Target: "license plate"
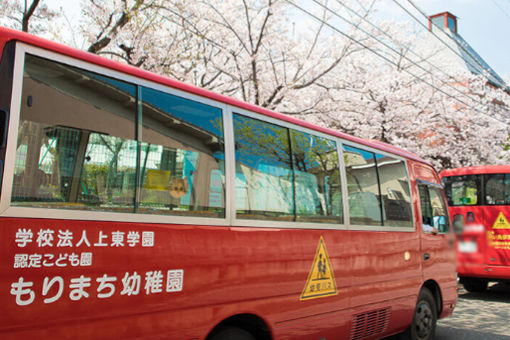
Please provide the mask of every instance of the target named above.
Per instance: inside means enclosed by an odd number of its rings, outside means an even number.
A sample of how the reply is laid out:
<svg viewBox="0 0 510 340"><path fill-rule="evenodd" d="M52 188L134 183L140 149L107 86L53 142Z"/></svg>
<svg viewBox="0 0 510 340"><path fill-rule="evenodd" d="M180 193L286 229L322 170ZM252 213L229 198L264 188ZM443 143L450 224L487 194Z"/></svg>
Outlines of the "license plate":
<svg viewBox="0 0 510 340"><path fill-rule="evenodd" d="M472 241L460 241L458 245L458 250L463 253L473 253L477 252L477 243Z"/></svg>

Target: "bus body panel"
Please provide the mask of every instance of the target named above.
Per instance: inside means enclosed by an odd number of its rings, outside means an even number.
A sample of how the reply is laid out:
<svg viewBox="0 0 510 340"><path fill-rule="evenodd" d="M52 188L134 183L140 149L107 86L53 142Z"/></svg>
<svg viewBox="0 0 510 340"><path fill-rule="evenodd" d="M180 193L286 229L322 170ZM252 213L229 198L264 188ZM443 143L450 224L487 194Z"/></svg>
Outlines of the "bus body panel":
<svg viewBox="0 0 510 340"><path fill-rule="evenodd" d="M419 256L414 251L407 262L403 253L418 248L419 239L415 233L389 233L383 237L380 233L313 230L243 228L172 225L136 224L84 221L1 218L0 223L0 239L8 245L1 250L2 273L0 298L5 312L0 325L0 334L18 336L23 333L41 337L50 332L58 338L67 338L68 327L75 329L70 335L77 339L77 332L84 338L110 338L113 333L103 332L105 323L118 335L172 335L172 331L190 338L204 338L208 326L236 314L269 315L268 323L276 325L276 335L280 330L290 338L312 336L314 328L323 337L327 328L334 332L350 328L351 315L368 310L392 308L393 315L407 315L402 322L392 323L389 330L397 331L404 326L412 314L420 283ZM323 237L334 272L338 295L299 302L300 297L313 262L318 242ZM111 235L120 230L154 232L154 246L148 247L123 245L112 246ZM166 292L168 270L183 270L182 292ZM55 240L39 245L35 237L28 243L19 230L36 234L53 230ZM160 290L143 285L144 277L160 270L165 278ZM126 292L126 279L137 272L141 277L142 285L136 291ZM91 265L80 265L72 256L92 253ZM69 246L58 246L58 235L73 235ZM24 283L21 294L15 293L16 283ZM79 289L78 278L85 278L83 288ZM102 286L101 281L104 277L111 279ZM308 320L307 315L317 315ZM28 262L22 260L27 254Z"/></svg>
<svg viewBox="0 0 510 340"><path fill-rule="evenodd" d="M466 224L463 233L459 236L457 241L458 255L458 272L460 276L506 279L510 279L510 264L509 247L507 243L510 239L510 229L492 229L501 213L504 216L510 216L510 207L506 206L471 206L469 207L450 207L450 211L451 215L474 216L470 219L466 219Z"/></svg>
<svg viewBox="0 0 510 340"><path fill-rule="evenodd" d="M36 328L44 325L93 322L97 319L117 319L121 321L134 315L151 315L155 323L162 323L175 331L184 330L195 337L203 338L206 325L216 324L231 314L248 313L266 315L276 302L279 306L273 322L302 317L304 313L314 315L347 308L350 282L348 248L341 246L346 240L318 231L281 230L249 228L238 228L234 231L229 228L173 225L132 225L83 221L1 219L2 241L7 240L10 245L2 250L2 300L7 311L0 327L1 330L16 329L27 325L27 319ZM299 297L305 284L320 236L323 236L336 275L339 294L316 301L299 303ZM70 231L73 235L74 247L56 247L56 242L51 246L39 247L35 240L20 249L15 241L18 229L31 230L34 234L41 231ZM154 233L154 247L109 246L99 248L100 235L110 235L120 229ZM183 270L182 291L166 292L168 270ZM42 263L32 263L36 268L13 268L14 262L21 254L42 255ZM34 294L21 293L19 304L10 292L12 284L21 279L34 284L29 288ZM142 285L130 293L123 293L123 278L137 272L142 278ZM165 278L160 288L142 286L147 273L160 271ZM82 266L61 255L81 254L92 252L91 266ZM91 279L83 290L85 294L75 301L73 279L83 277ZM132 326L142 326L141 334L150 334L150 327L144 328L143 318L135 323L126 322L126 335L133 332ZM168 325L168 310L177 315L189 310L190 318L179 317L176 324ZM98 280L105 275L113 280L113 286L101 288ZM91 245L75 245L83 235L84 230ZM45 278L63 278L52 285L43 283ZM197 328L197 320L205 326ZM53 303L47 300L57 298ZM221 309L215 306L229 306ZM296 303L304 309L297 308Z"/></svg>
<svg viewBox="0 0 510 340"><path fill-rule="evenodd" d="M487 206L483 212L484 224L489 228L490 228L486 234L487 240L486 263L490 266L506 266L510 268L510 226L502 228L498 228L498 224L500 220L506 220L508 223L507 216L510 218L510 205L505 206Z"/></svg>

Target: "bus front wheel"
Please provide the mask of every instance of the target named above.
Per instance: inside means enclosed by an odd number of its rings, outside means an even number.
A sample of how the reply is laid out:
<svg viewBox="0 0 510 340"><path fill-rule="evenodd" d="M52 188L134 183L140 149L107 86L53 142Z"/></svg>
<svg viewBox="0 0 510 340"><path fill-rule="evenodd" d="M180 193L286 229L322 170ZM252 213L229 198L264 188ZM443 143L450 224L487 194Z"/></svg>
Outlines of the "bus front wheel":
<svg viewBox="0 0 510 340"><path fill-rule="evenodd" d="M401 334L401 339L416 340L430 340L434 339L437 319L437 309L434 297L428 288L423 288L420 292L417 302L413 319L411 324L405 332Z"/></svg>

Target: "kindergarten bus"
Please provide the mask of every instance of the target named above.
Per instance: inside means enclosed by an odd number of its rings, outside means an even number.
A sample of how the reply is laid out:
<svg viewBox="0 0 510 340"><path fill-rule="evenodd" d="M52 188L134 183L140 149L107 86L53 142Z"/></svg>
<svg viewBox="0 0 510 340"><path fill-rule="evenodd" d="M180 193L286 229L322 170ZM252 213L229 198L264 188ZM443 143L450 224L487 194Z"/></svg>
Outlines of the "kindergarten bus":
<svg viewBox="0 0 510 340"><path fill-rule="evenodd" d="M451 216L455 219L463 221L465 225L462 234L458 236L457 246L458 258L458 275L466 290L473 292L480 292L486 290L490 281L510 281L510 165L486 165L444 170L440 173L445 187Z"/></svg>
<svg viewBox="0 0 510 340"><path fill-rule="evenodd" d="M0 268L0 339L196 339L219 340L320 339L374 339L400 333L407 339L433 339L437 319L451 315L456 303L455 243L439 178L432 166L413 154L386 144L360 139L320 127L170 79L3 27L0 31L0 157L2 174L0 204ZM424 226L433 224L435 231L424 230Z"/></svg>

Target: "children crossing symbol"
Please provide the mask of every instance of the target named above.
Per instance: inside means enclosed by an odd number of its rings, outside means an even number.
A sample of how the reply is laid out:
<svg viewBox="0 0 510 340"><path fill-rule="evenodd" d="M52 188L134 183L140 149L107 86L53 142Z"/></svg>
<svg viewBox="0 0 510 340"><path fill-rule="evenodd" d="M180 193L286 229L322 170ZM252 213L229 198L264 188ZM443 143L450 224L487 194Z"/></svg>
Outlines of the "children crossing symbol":
<svg viewBox="0 0 510 340"><path fill-rule="evenodd" d="M503 212L500 212L496 220L493 225L493 229L510 229L510 224L504 215Z"/></svg>
<svg viewBox="0 0 510 340"><path fill-rule="evenodd" d="M332 266L328 256L325 244L322 236L321 235L313 263L306 283L300 298L301 301L311 299L335 295L338 294Z"/></svg>

